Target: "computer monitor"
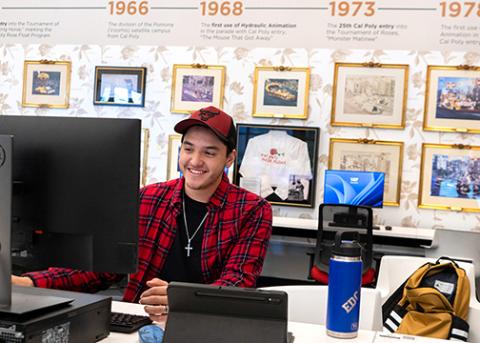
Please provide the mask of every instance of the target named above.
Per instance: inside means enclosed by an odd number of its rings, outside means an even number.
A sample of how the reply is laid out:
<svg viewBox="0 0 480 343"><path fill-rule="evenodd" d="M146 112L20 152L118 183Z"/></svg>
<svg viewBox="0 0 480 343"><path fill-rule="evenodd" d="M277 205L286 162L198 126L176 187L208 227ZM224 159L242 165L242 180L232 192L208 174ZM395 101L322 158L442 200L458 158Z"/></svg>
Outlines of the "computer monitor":
<svg viewBox="0 0 480 343"><path fill-rule="evenodd" d="M383 205L384 183L384 172L362 171L336 170L325 170L324 197L324 204L343 204L363 206L367 206L380 209Z"/></svg>
<svg viewBox="0 0 480 343"><path fill-rule="evenodd" d="M0 135L13 135L12 172L12 253L14 270L23 271L43 269L50 266L67 267L91 271L123 273L135 272L137 265L138 231L138 204L141 122L137 119L114 119L57 117L13 116L1 115L0 120Z"/></svg>

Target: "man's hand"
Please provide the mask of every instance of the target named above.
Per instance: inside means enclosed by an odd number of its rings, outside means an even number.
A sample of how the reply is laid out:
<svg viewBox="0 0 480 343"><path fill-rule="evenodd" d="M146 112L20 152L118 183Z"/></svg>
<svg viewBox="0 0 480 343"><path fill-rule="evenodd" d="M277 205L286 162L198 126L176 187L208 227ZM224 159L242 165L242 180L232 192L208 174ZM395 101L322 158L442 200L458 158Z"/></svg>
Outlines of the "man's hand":
<svg viewBox="0 0 480 343"><path fill-rule="evenodd" d="M34 284L31 278L27 277L23 277L12 275L11 277L11 281L13 285L22 286L34 287Z"/></svg>
<svg viewBox="0 0 480 343"><path fill-rule="evenodd" d="M168 312L168 303L167 292L168 282L162 280L158 278L154 278L154 279L147 281L147 286L150 288L141 294L139 303L145 305L144 309L149 315L150 319L157 322L161 320Z"/></svg>

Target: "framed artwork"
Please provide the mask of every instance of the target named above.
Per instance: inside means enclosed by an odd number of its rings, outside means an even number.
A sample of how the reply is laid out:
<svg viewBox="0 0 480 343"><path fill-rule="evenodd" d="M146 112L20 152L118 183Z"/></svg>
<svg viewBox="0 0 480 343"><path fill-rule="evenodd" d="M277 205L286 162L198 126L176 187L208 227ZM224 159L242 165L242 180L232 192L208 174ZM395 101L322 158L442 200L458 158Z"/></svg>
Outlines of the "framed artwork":
<svg viewBox="0 0 480 343"><path fill-rule="evenodd" d="M237 159L235 164L234 183L261 196L273 204L280 205L306 207L313 207L315 202L315 195L317 168L317 158L320 129L313 127L267 125L237 124Z"/></svg>
<svg viewBox="0 0 480 343"><path fill-rule="evenodd" d="M352 139L330 138L328 169L366 171L372 171L383 172L385 175L384 200L384 205L391 206L399 206L400 202L401 182L403 163L403 142L387 141L380 141L365 139Z"/></svg>
<svg viewBox="0 0 480 343"><path fill-rule="evenodd" d="M212 105L222 109L223 105L225 79L226 75L225 66L194 64L190 65L180 64L173 64L173 71L171 108L171 113L187 113L208 106Z"/></svg>
<svg viewBox="0 0 480 343"><path fill-rule="evenodd" d="M310 74L310 68L285 67L282 66L278 67L256 67L254 74L253 117L270 117L289 118L306 119L308 116L308 105Z"/></svg>
<svg viewBox="0 0 480 343"><path fill-rule="evenodd" d="M338 126L371 127L380 128L403 129L405 125L405 119L408 82L408 65L404 64L350 63L336 63L334 73L333 95L331 117L331 126Z"/></svg>
<svg viewBox="0 0 480 343"><path fill-rule="evenodd" d="M472 212L480 212L480 146L472 146L457 144L455 145L423 143L422 149L421 173L418 206L422 208Z"/></svg>
<svg viewBox="0 0 480 343"><path fill-rule="evenodd" d="M462 66L428 66L427 71L427 81L425 101L424 123L423 126L424 130L433 131L480 133L480 67Z"/></svg>
<svg viewBox="0 0 480 343"><path fill-rule="evenodd" d="M94 100L95 105L133 106L143 107L145 102L146 67L110 67L96 66L95 71Z"/></svg>
<svg viewBox="0 0 480 343"><path fill-rule="evenodd" d="M167 180L170 180L182 177L182 173L178 164L180 153L181 145L181 141L182 135L174 134L169 135L168 148L167 175ZM233 182L233 166L230 168L225 168L225 172L229 178L230 182Z"/></svg>
<svg viewBox="0 0 480 343"><path fill-rule="evenodd" d="M69 99L71 75L71 61L49 61L45 60L35 61L27 61L24 62L24 73L22 99L22 106L27 107L67 108L69 105Z"/></svg>

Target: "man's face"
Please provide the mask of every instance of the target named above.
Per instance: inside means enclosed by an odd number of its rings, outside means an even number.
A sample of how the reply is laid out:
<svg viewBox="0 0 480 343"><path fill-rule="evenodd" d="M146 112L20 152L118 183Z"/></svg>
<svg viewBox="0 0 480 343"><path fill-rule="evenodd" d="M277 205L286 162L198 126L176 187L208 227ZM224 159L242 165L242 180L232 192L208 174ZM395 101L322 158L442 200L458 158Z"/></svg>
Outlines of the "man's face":
<svg viewBox="0 0 480 343"><path fill-rule="evenodd" d="M211 196L215 191L222 178L224 168L232 166L235 156L235 151L232 151L227 157L227 147L210 129L200 126L192 126L184 135L179 158L179 166L185 178L185 190L190 196L189 192L205 192L205 196Z"/></svg>

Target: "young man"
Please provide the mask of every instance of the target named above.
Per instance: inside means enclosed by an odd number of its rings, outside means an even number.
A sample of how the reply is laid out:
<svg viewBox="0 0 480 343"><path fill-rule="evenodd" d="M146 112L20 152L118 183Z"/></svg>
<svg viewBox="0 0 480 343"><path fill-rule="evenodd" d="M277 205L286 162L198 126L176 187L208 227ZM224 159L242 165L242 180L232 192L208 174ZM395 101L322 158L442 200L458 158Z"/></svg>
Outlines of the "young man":
<svg viewBox="0 0 480 343"><path fill-rule="evenodd" d="M232 166L236 155L235 146L236 132L232 118L224 112L212 106L191 113L190 117L178 123L175 127L176 132L183 134L179 162L183 177L171 181L145 186L140 193L139 240L139 270L131 275L123 300L145 304L145 309L154 321L167 311L168 300L166 294L168 282L177 281L248 287L254 287L261 270L271 232L272 211L268 202L256 195L229 183L223 168ZM98 273L59 268L50 268L46 271L27 273L25 277L11 277L14 284L92 292L108 287L111 282L119 280L121 276L109 273Z"/></svg>

